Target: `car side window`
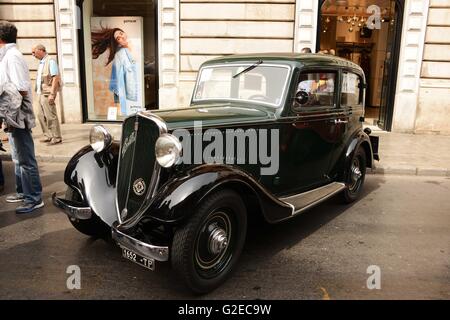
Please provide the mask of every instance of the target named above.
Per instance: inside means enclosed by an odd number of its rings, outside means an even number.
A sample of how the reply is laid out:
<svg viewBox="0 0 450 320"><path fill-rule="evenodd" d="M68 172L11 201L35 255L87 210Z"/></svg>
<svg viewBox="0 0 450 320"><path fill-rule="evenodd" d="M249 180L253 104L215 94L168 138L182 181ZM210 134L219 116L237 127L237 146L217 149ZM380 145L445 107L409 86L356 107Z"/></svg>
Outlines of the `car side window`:
<svg viewBox="0 0 450 320"><path fill-rule="evenodd" d="M314 107L326 107L333 106L334 104L336 78L337 72L327 72L309 72L301 73L299 79L294 100L294 110L299 111Z"/></svg>
<svg viewBox="0 0 450 320"><path fill-rule="evenodd" d="M363 101L362 81L361 77L353 73L349 72L343 72L341 98L341 106L354 106L362 104Z"/></svg>

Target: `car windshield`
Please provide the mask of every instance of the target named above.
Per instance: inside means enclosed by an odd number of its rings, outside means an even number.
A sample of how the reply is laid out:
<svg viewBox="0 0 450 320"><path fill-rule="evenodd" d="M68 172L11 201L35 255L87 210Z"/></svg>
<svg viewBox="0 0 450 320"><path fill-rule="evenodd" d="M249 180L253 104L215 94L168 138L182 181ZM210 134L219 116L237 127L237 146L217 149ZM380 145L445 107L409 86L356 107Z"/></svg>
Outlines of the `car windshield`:
<svg viewBox="0 0 450 320"><path fill-rule="evenodd" d="M261 61L255 61L255 63L210 66L204 67L200 70L197 83L193 97L193 101L223 100L227 100L249 102L256 102L276 107L280 106L284 97L286 90L290 68L282 65L272 65L266 64Z"/></svg>

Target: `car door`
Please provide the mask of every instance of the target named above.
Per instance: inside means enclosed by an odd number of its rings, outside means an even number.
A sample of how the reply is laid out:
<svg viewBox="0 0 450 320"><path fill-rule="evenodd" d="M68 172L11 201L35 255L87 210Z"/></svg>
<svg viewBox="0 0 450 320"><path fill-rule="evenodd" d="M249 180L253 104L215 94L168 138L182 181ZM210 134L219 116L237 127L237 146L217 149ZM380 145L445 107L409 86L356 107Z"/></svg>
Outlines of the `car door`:
<svg viewBox="0 0 450 320"><path fill-rule="evenodd" d="M282 184L287 194L292 194L306 191L325 184L330 180L328 176L331 156L335 149L337 120L336 106L337 92L340 72L336 69L316 69L310 70L305 70L300 73L293 94L292 105L286 119L286 125L282 127L280 167L284 173ZM299 96L308 97L301 102Z"/></svg>
<svg viewBox="0 0 450 320"><path fill-rule="evenodd" d="M339 161L341 160L344 153L352 136L361 126L360 121L364 114L364 79L358 72L351 69L342 69L340 77L340 90L337 99L338 102L336 110L337 114L335 132L335 147L330 162L330 175L333 180L342 170L342 165Z"/></svg>

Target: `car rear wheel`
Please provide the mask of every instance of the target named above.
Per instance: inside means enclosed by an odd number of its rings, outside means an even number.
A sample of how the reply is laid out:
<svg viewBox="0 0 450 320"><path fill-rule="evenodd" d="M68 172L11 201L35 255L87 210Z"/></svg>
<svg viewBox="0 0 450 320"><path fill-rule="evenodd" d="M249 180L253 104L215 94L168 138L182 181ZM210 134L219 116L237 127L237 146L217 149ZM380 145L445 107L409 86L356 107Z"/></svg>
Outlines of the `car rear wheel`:
<svg viewBox="0 0 450 320"><path fill-rule="evenodd" d="M171 252L172 265L181 278L190 289L197 293L206 293L213 290L223 283L233 270L241 253L245 240L247 224L247 218L245 206L239 195L231 190L222 190L207 197L199 206L185 226L175 232Z"/></svg>
<svg viewBox="0 0 450 320"><path fill-rule="evenodd" d="M344 203L350 203L358 199L361 193L365 179L366 171L366 155L364 149L361 147L359 147L352 159L347 170L346 179L345 181L346 185L346 189L342 192Z"/></svg>
<svg viewBox="0 0 450 320"><path fill-rule="evenodd" d="M97 215L93 214L91 218L87 220L82 220L68 217L70 222L76 230L86 235L97 238L109 239L111 234L111 230L109 226L102 221L100 219ZM70 187L67 187L65 198L72 201L77 202L82 202L81 196Z"/></svg>

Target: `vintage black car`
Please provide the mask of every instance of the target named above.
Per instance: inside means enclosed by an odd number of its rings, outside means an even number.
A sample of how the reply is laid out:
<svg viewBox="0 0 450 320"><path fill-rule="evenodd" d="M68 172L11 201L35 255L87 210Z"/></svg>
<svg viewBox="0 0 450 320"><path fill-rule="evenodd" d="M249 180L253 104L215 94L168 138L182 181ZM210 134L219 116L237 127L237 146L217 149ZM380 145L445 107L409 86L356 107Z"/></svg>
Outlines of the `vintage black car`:
<svg viewBox="0 0 450 320"><path fill-rule="evenodd" d="M124 119L121 141L115 141L103 126L92 127L89 144L76 153L65 169L65 182L68 188L64 199L53 195L53 203L65 212L76 229L87 235L97 237L111 236L120 247L125 258L153 271L156 261L171 261L172 266L189 288L198 293L208 292L219 286L234 269L244 245L249 215L259 215L269 223L276 223L292 218L338 193L346 203L356 200L361 193L367 168L374 168L374 160L378 160L378 139L363 129L366 80L362 69L354 63L334 56L317 54L262 54L229 56L208 61L201 66L189 108L141 112Z"/></svg>

